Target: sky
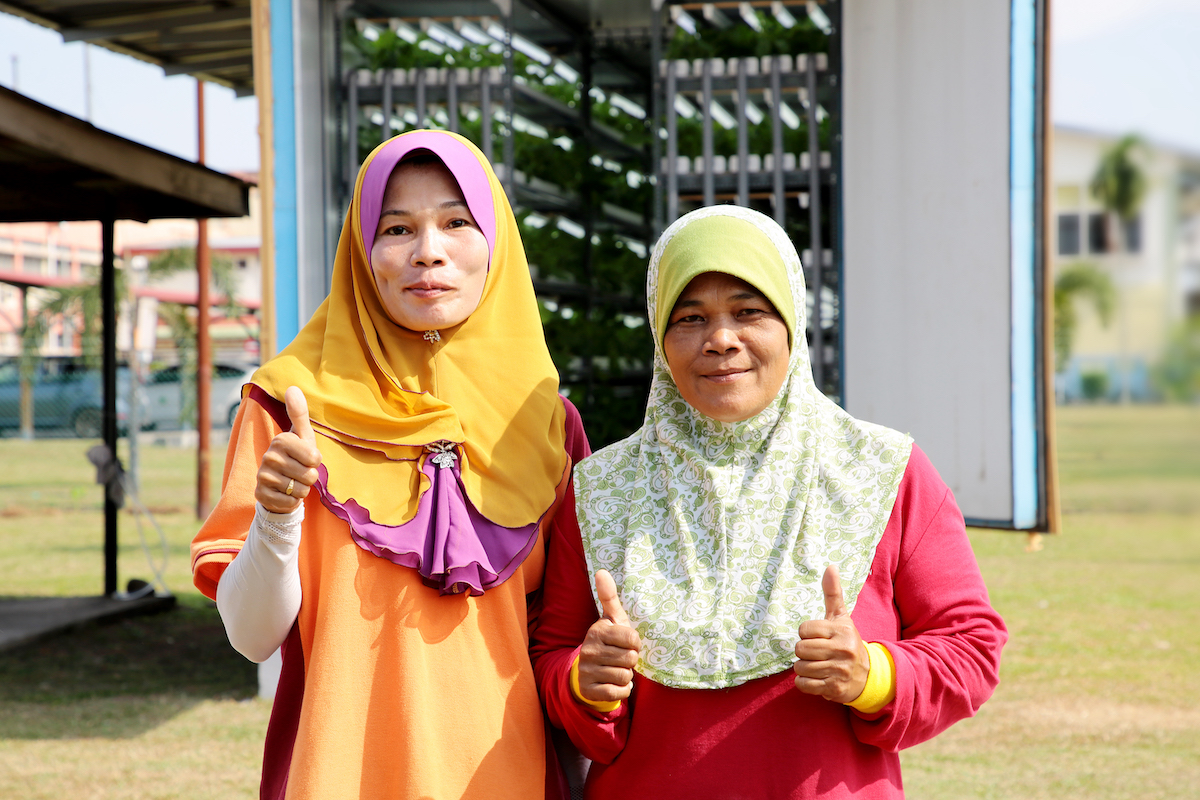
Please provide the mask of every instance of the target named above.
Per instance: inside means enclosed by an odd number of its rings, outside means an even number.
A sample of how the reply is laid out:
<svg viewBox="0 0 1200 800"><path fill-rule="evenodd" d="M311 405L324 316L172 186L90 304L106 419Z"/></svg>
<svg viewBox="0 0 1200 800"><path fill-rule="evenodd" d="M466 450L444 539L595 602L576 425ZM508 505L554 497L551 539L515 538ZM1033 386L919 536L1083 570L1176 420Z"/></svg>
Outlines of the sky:
<svg viewBox="0 0 1200 800"><path fill-rule="evenodd" d="M1200 155L1200 0L1051 0L1051 113L1056 123L1111 133L1137 132L1160 144L1171 145Z"/></svg>
<svg viewBox="0 0 1200 800"><path fill-rule="evenodd" d="M1051 0L1051 106L1055 123L1109 133L1138 132L1154 141L1200 154L1200 0ZM98 127L190 160L196 157L196 81L188 76L165 77L158 67L96 47L88 47L91 94L90 121ZM64 44L58 33L0 12L0 84L80 118L88 118L85 94L84 43ZM210 84L206 90L206 159L209 166L222 171L252 171L258 168L257 105L253 97L236 99L232 91Z"/></svg>
<svg viewBox="0 0 1200 800"><path fill-rule="evenodd" d="M95 46L87 46L91 91L91 121L94 126L186 159L197 159L197 81L189 76L165 77L159 67ZM64 44L58 32L0 12L0 84L44 104L82 119L88 119L85 97L84 43ZM238 99L230 89L207 83L205 92L206 164L219 171L256 171L258 166L257 103L253 96Z"/></svg>

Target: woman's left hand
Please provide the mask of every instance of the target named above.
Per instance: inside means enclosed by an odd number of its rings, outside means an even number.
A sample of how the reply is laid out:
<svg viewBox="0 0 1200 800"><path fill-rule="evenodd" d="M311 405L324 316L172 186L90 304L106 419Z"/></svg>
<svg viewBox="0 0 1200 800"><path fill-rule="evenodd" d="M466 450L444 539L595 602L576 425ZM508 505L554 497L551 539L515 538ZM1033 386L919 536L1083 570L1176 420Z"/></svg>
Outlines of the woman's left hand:
<svg viewBox="0 0 1200 800"><path fill-rule="evenodd" d="M798 660L794 665L796 688L801 692L820 696L831 701L845 704L857 700L865 687L870 667L870 655L845 606L837 568L831 564L825 571L822 581L826 612L824 620L812 620L802 623L799 628L800 641L794 646Z"/></svg>

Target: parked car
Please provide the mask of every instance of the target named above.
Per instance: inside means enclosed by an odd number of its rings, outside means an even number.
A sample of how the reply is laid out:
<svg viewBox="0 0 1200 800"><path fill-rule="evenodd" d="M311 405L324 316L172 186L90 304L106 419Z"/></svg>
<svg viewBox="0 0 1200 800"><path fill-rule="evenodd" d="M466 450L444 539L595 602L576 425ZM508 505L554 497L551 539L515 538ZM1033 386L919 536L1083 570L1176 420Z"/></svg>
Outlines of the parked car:
<svg viewBox="0 0 1200 800"><path fill-rule="evenodd" d="M190 402L184 403L184 375L181 366L172 366L153 371L142 388L141 418L140 423L143 428L180 428L187 422L189 427L194 427L195 403L194 398L190 398ZM258 365L216 364L214 370L210 391L211 417L214 426L232 424L232 420L236 415L242 385L247 382ZM187 382L188 391L194 391L194 380ZM192 410L184 420L184 407Z"/></svg>
<svg viewBox="0 0 1200 800"><path fill-rule="evenodd" d="M219 399L214 393L212 402L214 419L220 409L224 410L225 426L232 427L240 407L242 396L242 386L250 381L251 377L259 366L255 365L247 368L242 377L232 385L226 395Z"/></svg>
<svg viewBox="0 0 1200 800"><path fill-rule="evenodd" d="M31 377L30 386L33 405L33 424L36 429L64 429L81 438L99 438L102 434L103 384L101 371L77 357L51 357L39 359ZM0 429L18 429L21 424L21 404L20 364L17 358L0 361ZM128 367L121 365L117 373L117 412L119 433L125 433L128 423Z"/></svg>

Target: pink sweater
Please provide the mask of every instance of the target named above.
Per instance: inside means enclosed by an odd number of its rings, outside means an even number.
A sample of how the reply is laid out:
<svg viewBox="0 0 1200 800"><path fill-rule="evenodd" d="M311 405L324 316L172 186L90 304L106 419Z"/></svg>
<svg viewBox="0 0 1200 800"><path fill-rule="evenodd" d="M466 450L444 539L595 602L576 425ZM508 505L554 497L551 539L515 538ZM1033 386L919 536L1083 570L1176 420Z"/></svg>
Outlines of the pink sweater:
<svg viewBox="0 0 1200 800"><path fill-rule="evenodd" d="M632 697L615 711L604 715L574 700L569 687L569 671L588 629L597 617L570 488L553 527L544 582L544 606L534 632L532 650L538 687L552 723L562 728L592 763L584 798L652 797L658 800L717 798L903 798L898 751L933 737L960 719L972 716L997 686L1000 652L1008 636L1000 616L992 609L954 498L925 455L915 445L894 508L851 617L865 640L886 644L896 665L896 697L880 713L869 715L795 690L791 670L721 691L673 689L636 675Z"/></svg>

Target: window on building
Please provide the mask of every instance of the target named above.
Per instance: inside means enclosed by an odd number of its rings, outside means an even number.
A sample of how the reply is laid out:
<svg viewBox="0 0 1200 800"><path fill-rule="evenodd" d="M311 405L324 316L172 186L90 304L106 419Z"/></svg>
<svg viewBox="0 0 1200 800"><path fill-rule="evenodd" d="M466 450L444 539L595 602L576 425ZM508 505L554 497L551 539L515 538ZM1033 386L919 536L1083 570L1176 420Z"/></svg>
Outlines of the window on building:
<svg viewBox="0 0 1200 800"><path fill-rule="evenodd" d="M1124 242L1126 252L1135 253L1141 252L1141 225L1140 214L1122 222Z"/></svg>
<svg viewBox="0 0 1200 800"><path fill-rule="evenodd" d="M1080 251L1080 216L1076 214L1058 214L1057 245L1059 255L1078 255Z"/></svg>
<svg viewBox="0 0 1200 800"><path fill-rule="evenodd" d="M1101 213L1088 214L1088 253L1104 253L1108 251L1108 234L1105 214Z"/></svg>
<svg viewBox="0 0 1200 800"><path fill-rule="evenodd" d="M45 258L26 255L23 259L22 273L40 275L44 273L46 261Z"/></svg>
<svg viewBox="0 0 1200 800"><path fill-rule="evenodd" d="M71 269L71 255L70 251L66 249L62 249L57 253L56 260L56 275L69 277Z"/></svg>

